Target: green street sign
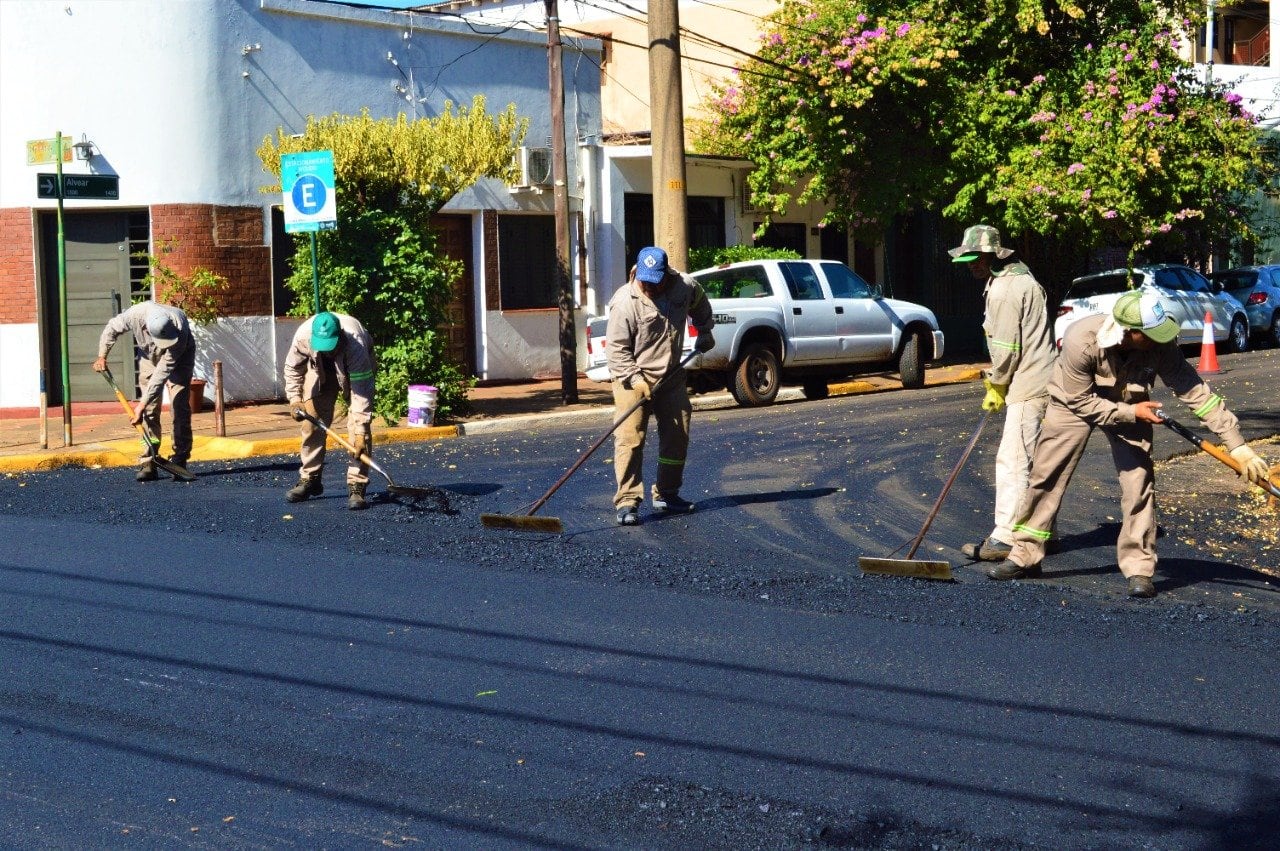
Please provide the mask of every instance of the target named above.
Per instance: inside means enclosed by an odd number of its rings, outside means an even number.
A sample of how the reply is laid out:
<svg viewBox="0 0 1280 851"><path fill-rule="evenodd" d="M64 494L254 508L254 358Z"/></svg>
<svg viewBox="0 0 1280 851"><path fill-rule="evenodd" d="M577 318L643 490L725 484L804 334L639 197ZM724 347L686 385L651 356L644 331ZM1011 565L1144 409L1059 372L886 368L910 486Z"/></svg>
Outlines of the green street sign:
<svg viewBox="0 0 1280 851"><path fill-rule="evenodd" d="M115 175L89 175L64 173L62 177L63 199L84 199L119 200L119 177ZM58 179L56 174L46 173L38 173L37 178L37 198L59 198L57 191Z"/></svg>

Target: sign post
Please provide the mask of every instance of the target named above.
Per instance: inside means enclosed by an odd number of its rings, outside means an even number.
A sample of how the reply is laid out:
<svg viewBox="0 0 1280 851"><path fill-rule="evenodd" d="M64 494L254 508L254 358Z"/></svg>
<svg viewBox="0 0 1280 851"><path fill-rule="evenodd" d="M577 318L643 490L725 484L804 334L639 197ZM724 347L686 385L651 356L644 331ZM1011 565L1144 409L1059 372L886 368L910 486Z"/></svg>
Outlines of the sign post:
<svg viewBox="0 0 1280 851"><path fill-rule="evenodd" d="M56 134L54 151L56 166L57 214L57 256L59 283L61 359L61 370L63 397L62 401L64 440L64 446L73 446L71 408L71 391L69 361L68 309L66 270L66 255L62 185L63 175L62 167L63 135L60 131Z"/></svg>
<svg viewBox="0 0 1280 851"><path fill-rule="evenodd" d="M317 254L316 231L333 230L337 228L337 214L334 167L332 150L283 154L281 158L281 179L286 233L309 232L314 296L314 312L319 313L321 309Z"/></svg>

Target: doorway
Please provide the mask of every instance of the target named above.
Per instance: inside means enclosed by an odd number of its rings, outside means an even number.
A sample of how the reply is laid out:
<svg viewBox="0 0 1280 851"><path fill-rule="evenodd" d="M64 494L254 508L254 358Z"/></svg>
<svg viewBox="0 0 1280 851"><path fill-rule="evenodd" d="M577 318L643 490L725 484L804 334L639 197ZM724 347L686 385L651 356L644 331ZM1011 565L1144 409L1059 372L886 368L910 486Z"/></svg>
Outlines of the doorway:
<svg viewBox="0 0 1280 851"><path fill-rule="evenodd" d="M146 249L150 217L144 212L63 213L66 268L67 350L71 402L107 401L115 399L110 387L91 371L102 331L108 320L133 304L134 274L132 253L139 249L131 235L140 231L142 251ZM40 323L49 405L62 405L68 396L62 382L61 302L57 253L58 239L56 213L42 211L39 216L41 290ZM134 346L128 334L116 341L108 363L120 386L127 389L136 385Z"/></svg>

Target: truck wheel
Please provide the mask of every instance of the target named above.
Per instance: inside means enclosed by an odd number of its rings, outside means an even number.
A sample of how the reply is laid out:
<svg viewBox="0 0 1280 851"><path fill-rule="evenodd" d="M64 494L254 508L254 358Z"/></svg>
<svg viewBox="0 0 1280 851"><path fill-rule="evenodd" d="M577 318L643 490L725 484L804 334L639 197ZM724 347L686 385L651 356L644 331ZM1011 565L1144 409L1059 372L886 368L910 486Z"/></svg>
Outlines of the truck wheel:
<svg viewBox="0 0 1280 851"><path fill-rule="evenodd" d="M809 400L819 400L828 398L830 391L829 384L824 380L806 380L802 386L803 396Z"/></svg>
<svg viewBox="0 0 1280 851"><path fill-rule="evenodd" d="M747 347L733 372L731 391L734 398L740 405L750 407L770 405L774 400L780 387L779 365L776 355L769 347L761 343L754 343Z"/></svg>
<svg viewBox="0 0 1280 851"><path fill-rule="evenodd" d="M900 353L898 366L903 387L907 389L917 389L923 387L925 383L925 370L921 355L923 344L921 332L915 329L904 343Z"/></svg>

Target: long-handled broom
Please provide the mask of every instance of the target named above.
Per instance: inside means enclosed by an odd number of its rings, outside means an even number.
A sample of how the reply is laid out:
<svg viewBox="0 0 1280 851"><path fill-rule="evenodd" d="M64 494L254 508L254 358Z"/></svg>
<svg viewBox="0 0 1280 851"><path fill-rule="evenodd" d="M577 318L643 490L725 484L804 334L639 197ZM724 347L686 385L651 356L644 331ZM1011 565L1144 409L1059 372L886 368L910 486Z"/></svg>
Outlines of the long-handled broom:
<svg viewBox="0 0 1280 851"><path fill-rule="evenodd" d="M859 567L865 573L874 573L942 580L953 580L950 562L943 560L914 560L915 554L953 484L974 448L989 417L990 411L984 411L973 435L935 502L919 532L912 541L904 559L865 557L859 557ZM898 553L899 548L889 555Z"/></svg>
<svg viewBox="0 0 1280 851"><path fill-rule="evenodd" d="M159 450L160 440L153 435L144 420L134 426L139 433L146 454L153 464L168 473L178 481L195 482L197 478L185 468L160 455ZM134 416L134 410L124 393L114 380L108 367L102 373L128 417L132 420Z"/></svg>
<svg viewBox="0 0 1280 851"><path fill-rule="evenodd" d="M535 512L544 505L557 490L569 479L621 424L648 400L642 397L616 418L608 430L600 436L546 492L528 508L525 514L511 515L488 513L481 514L482 525L492 528L500 528L536 532L561 533L564 529L562 521L557 517L535 516ZM651 396L656 394L670 376L686 366L699 352L695 349L682 360L676 370L671 370L656 383L651 392Z"/></svg>
<svg viewBox="0 0 1280 851"><path fill-rule="evenodd" d="M415 497L438 496L438 489L407 486L396 484L388 472L367 454L358 452L355 446L337 432L324 423L301 408L295 408L294 412L300 415L314 426L318 426L348 451L352 455L382 475L387 481L388 493Z"/></svg>
<svg viewBox="0 0 1280 851"><path fill-rule="evenodd" d="M1162 423L1194 445L1232 469L1240 476L1243 472L1241 466L1225 449L1199 437L1189 429L1180 424L1167 415L1161 409L1156 412ZM1258 486L1274 497L1280 500L1280 489L1272 480Z"/></svg>

